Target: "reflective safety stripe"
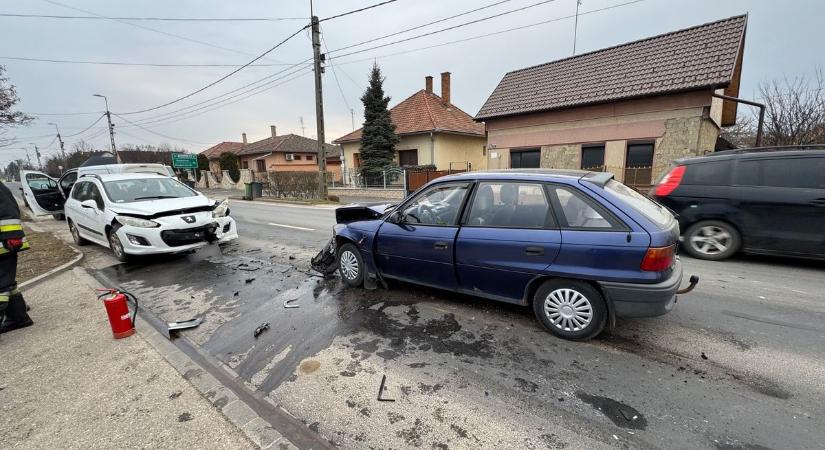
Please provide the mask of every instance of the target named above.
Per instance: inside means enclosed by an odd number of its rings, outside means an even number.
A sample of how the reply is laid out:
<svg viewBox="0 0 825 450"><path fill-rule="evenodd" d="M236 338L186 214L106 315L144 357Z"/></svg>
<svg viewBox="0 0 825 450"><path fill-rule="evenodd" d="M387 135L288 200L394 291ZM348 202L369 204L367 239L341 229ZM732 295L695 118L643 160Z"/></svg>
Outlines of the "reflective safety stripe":
<svg viewBox="0 0 825 450"><path fill-rule="evenodd" d="M5 225L17 224L21 224L22 223L21 220L17 219L3 219L1 220L0 221L0 226Z"/></svg>
<svg viewBox="0 0 825 450"><path fill-rule="evenodd" d="M15 288L10 291L9 295L16 295L20 293L19 289Z"/></svg>
<svg viewBox="0 0 825 450"><path fill-rule="evenodd" d="M19 251L21 251L25 250L30 249L30 245L28 242L24 241Z"/></svg>
<svg viewBox="0 0 825 450"><path fill-rule="evenodd" d="M9 301L10 297L10 295L14 295L13 291L12 293L4 292L5 293L0 293L0 303L7 302Z"/></svg>
<svg viewBox="0 0 825 450"><path fill-rule="evenodd" d="M0 247L0 255L3 255L9 253L10 251L2 247Z"/></svg>
<svg viewBox="0 0 825 450"><path fill-rule="evenodd" d="M18 224L14 224L10 225L0 225L0 232L4 232L21 231L23 230L22 226Z"/></svg>

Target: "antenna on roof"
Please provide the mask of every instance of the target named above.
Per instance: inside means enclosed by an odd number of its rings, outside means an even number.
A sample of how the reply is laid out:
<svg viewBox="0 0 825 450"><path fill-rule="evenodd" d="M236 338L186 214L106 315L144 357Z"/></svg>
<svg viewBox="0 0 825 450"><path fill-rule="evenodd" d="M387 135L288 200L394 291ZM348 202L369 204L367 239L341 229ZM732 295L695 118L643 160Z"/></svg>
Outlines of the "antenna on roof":
<svg viewBox="0 0 825 450"><path fill-rule="evenodd" d="M573 55L577 54L576 53L577 28L579 12L579 8L582 4L582 0L576 0L577 6L576 4L576 9L574 25L574 30L573 51Z"/></svg>
<svg viewBox="0 0 825 450"><path fill-rule="evenodd" d="M304 121L302 116L299 117L300 127L302 131L302 136L305 137L305 128Z"/></svg>

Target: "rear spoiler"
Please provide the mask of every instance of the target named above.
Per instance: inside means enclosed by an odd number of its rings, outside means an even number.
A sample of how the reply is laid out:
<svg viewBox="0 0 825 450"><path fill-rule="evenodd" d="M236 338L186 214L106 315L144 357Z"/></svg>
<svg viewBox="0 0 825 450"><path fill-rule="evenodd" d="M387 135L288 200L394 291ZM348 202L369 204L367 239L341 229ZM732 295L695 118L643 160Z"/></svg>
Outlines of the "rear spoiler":
<svg viewBox="0 0 825 450"><path fill-rule="evenodd" d="M580 178L580 181L587 181L600 187L604 188L607 182L614 178L614 174L610 172L588 172Z"/></svg>

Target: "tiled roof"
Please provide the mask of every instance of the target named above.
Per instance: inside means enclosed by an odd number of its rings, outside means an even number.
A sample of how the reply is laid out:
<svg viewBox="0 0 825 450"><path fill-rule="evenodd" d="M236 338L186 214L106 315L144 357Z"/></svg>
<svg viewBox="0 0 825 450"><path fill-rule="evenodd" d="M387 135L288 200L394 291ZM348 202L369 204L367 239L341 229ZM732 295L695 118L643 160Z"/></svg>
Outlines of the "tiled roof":
<svg viewBox="0 0 825 450"><path fill-rule="evenodd" d="M250 143L245 146L237 153L239 156L248 155L261 154L273 152L296 153L317 152L317 140L312 139L292 134L271 137L258 141ZM340 147L330 144L325 144L326 154L331 155L335 155L340 154Z"/></svg>
<svg viewBox="0 0 825 450"><path fill-rule="evenodd" d="M578 106L695 89L725 87L732 83L740 49L744 40L747 17L742 15L609 48L507 73L476 115L476 120Z"/></svg>
<svg viewBox="0 0 825 450"><path fill-rule="evenodd" d="M445 103L437 94L421 90L411 96L390 109L391 120L396 126L396 134L400 135L435 131L471 134L485 136L485 126L473 121L471 116L454 105ZM361 139L362 127L348 134L333 141L335 143L357 141Z"/></svg>
<svg viewBox="0 0 825 450"><path fill-rule="evenodd" d="M215 159L219 158L221 154L227 152L236 154L244 145L242 142L223 142L200 152L209 159Z"/></svg>

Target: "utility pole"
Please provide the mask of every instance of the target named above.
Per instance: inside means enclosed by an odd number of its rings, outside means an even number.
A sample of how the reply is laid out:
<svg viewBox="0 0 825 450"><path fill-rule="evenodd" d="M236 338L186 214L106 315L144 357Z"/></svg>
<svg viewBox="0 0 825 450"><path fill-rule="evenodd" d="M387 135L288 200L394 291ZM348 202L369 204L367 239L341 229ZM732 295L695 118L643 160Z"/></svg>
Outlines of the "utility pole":
<svg viewBox="0 0 825 450"><path fill-rule="evenodd" d="M355 130L354 125L354 109L352 108L350 108L351 118L352 128L353 132Z"/></svg>
<svg viewBox="0 0 825 450"><path fill-rule="evenodd" d="M107 97L103 95L99 94L92 94L96 97L100 97L104 98L105 103L106 107L106 113L105 113L107 117L109 130L111 147L113 155L117 163L121 162L116 148L114 136L114 126L111 119L111 114L109 110Z"/></svg>
<svg viewBox="0 0 825 450"><path fill-rule="evenodd" d="M41 155L38 148L36 144L31 144L34 146L39 168L42 172L43 168L41 159Z"/></svg>
<svg viewBox="0 0 825 450"><path fill-rule="evenodd" d="M317 16L312 15L311 20L312 44L313 48L314 60L315 89L316 103L316 120L317 128L318 154L317 156L320 174L319 175L319 190L323 198L327 198L326 179L325 138L324 133L323 99L322 88L322 74L323 70L322 65L325 55L321 54L320 49L321 45L320 38L319 20Z"/></svg>
<svg viewBox="0 0 825 450"><path fill-rule="evenodd" d="M27 159L27 167L31 168L32 166L30 155L28 149L26 149Z"/></svg>
<svg viewBox="0 0 825 450"><path fill-rule="evenodd" d="M63 170L67 170L67 160L65 152L64 143L60 134L58 126L56 123L49 123L50 125L54 125L57 132L57 138L59 142L61 152L61 156L63 163Z"/></svg>
<svg viewBox="0 0 825 450"><path fill-rule="evenodd" d="M576 10L574 28L573 54L574 56L576 52L577 28L579 12L579 8L582 4L582 0L576 0L577 4L576 6Z"/></svg>

